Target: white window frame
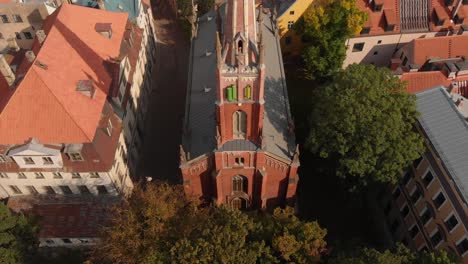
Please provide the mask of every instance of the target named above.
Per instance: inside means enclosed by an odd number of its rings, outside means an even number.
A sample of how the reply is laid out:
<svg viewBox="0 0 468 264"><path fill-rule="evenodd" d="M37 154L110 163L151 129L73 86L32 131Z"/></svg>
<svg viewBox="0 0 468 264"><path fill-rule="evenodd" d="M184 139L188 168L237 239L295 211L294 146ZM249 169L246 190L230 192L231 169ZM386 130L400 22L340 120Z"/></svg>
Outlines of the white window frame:
<svg viewBox="0 0 468 264"><path fill-rule="evenodd" d="M442 189L438 189L440 190L434 195L433 196L431 199L431 202L434 203L434 200L441 192L445 198L444 202L438 207L440 208L435 208L435 210L437 210L439 212L447 202L448 200L447 196Z"/></svg>
<svg viewBox="0 0 468 264"><path fill-rule="evenodd" d="M457 224L451 229L453 230L448 230L448 233L451 234L460 224L460 220L456 213L453 211L451 211L448 215L443 221L444 226L447 227L445 222L450 218L453 216L456 218L457 222Z"/></svg>
<svg viewBox="0 0 468 264"><path fill-rule="evenodd" d="M47 156L48 157L42 157L43 165L53 165L54 163L53 159L52 158Z"/></svg>
<svg viewBox="0 0 468 264"><path fill-rule="evenodd" d="M410 238L414 241L421 232L421 230L418 225L418 231L417 234L413 237ZM411 229L415 226L417 226L416 222L415 224L414 222L408 229L408 236L409 234L411 237L410 231L411 233Z"/></svg>
<svg viewBox="0 0 468 264"><path fill-rule="evenodd" d="M71 161L84 161L84 159L82 155L80 154L82 153L76 152L69 152L71 153L67 153L67 154L69 157ZM78 155L79 158L75 158L74 155Z"/></svg>
<svg viewBox="0 0 468 264"><path fill-rule="evenodd" d="M455 248L456 246L455 250L457 251L456 253L458 253L458 245L463 241L463 240L468 239L468 236L466 235L463 236L463 237L458 240L455 244ZM468 254L468 250L464 252L461 256L462 257L463 257Z"/></svg>
<svg viewBox="0 0 468 264"><path fill-rule="evenodd" d="M437 177L436 175L430 166L426 169L426 170L421 178L421 179L423 183L424 186L424 179L430 171L433 177L432 181L426 186L425 187L426 190L428 190L432 184L433 184Z"/></svg>
<svg viewBox="0 0 468 264"><path fill-rule="evenodd" d="M421 217L425 212L430 210L427 206L426 204L424 208L419 214L419 218L421 218ZM424 227L425 227L431 223L434 219L434 216L432 216L429 220L429 221L422 225L424 225Z"/></svg>
<svg viewBox="0 0 468 264"><path fill-rule="evenodd" d="M424 196L424 195L425 194L421 193L418 199L418 200L413 203L415 207L420 201L421 201ZM416 184L410 194L410 199L412 203L412 197L414 193L418 190L417 186Z"/></svg>
<svg viewBox="0 0 468 264"><path fill-rule="evenodd" d="M429 238L432 244L432 239L433 235L437 233L438 232L442 232L439 228L439 227L437 224L436 226L432 232L430 233ZM444 242L444 238L442 235L442 238L437 245L434 245L434 249L436 249Z"/></svg>

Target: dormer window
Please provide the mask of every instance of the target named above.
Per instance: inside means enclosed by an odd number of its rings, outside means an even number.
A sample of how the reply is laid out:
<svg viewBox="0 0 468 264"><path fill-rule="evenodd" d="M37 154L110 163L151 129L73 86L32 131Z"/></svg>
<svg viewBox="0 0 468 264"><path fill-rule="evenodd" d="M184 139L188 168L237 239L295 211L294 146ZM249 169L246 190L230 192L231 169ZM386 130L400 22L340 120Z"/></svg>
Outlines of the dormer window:
<svg viewBox="0 0 468 264"><path fill-rule="evenodd" d="M94 98L95 92L96 91L93 80L79 80L76 87L76 91L77 91L86 96L90 98Z"/></svg>
<svg viewBox="0 0 468 264"><path fill-rule="evenodd" d="M80 153L76 153L77 152L73 153L68 153L68 155L70 159L70 160L75 161L83 161L83 158Z"/></svg>
<svg viewBox="0 0 468 264"><path fill-rule="evenodd" d="M443 26L446 20L450 18L449 17L444 7L440 6L436 6L438 7L434 7L434 22L436 26Z"/></svg>
<svg viewBox="0 0 468 264"><path fill-rule="evenodd" d="M360 33L362 35L369 34L370 32L370 27L363 27Z"/></svg>
<svg viewBox="0 0 468 264"><path fill-rule="evenodd" d="M42 160L43 160L43 164L45 165L49 165L53 164L53 160L49 157L43 157Z"/></svg>
<svg viewBox="0 0 468 264"><path fill-rule="evenodd" d="M24 157L23 159L25 164L29 165L33 165L35 164L34 160L30 157Z"/></svg>
<svg viewBox="0 0 468 264"><path fill-rule="evenodd" d="M95 25L95 29L98 33L107 38L110 39L112 38L112 30L111 23L96 23Z"/></svg>

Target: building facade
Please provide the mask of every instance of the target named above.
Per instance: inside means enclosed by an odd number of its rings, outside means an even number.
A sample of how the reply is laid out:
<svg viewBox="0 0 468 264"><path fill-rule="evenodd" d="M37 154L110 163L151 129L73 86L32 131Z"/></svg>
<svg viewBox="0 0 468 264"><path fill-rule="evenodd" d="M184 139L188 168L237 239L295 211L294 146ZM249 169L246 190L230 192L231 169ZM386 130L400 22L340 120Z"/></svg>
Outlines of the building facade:
<svg viewBox="0 0 468 264"><path fill-rule="evenodd" d="M295 56L300 55L302 48L307 41L294 31L293 27L297 20L299 20L310 5L312 4L313 0L283 0L278 2L278 13L277 22L279 30L280 40L281 45L284 56Z"/></svg>
<svg viewBox="0 0 468 264"><path fill-rule="evenodd" d="M44 21L43 29L34 40L31 50L19 52L15 61L21 61L13 70L4 56L0 56L0 130L0 198L34 196L36 200L59 199L66 205L68 198L88 200L119 196L131 192L135 179L128 169L132 143L138 138L136 120L144 115L147 106L146 99L150 91L155 42L153 29L148 24L153 22L145 19L144 29L131 22L126 14L64 4ZM75 245L80 241L75 239L64 243Z"/></svg>
<svg viewBox="0 0 468 264"><path fill-rule="evenodd" d="M264 208L270 209L278 205L293 203L298 179L297 171L299 166L298 151L294 141L293 123L291 118L279 43L275 21L256 8L253 0L241 2L230 0L215 12L211 12L199 19L197 35L193 38L192 47L190 73L180 165L185 191L189 194L201 197L206 201L213 201L219 204L228 204L234 207L243 209Z"/></svg>
<svg viewBox="0 0 468 264"><path fill-rule="evenodd" d="M430 37L447 36L461 34L468 23L468 2L464 0L446 1L414 0L357 0L356 3L361 10L367 12L368 16L368 20L364 26L359 36L348 39L346 43L347 47L346 58L343 65L344 68L353 63L360 63L373 64L377 66L388 66L391 58L397 50L412 40L424 37Z"/></svg>
<svg viewBox="0 0 468 264"><path fill-rule="evenodd" d="M0 4L0 52L5 53L10 50L31 49L36 33L36 31L42 29L42 24L46 17L55 11L56 7L48 3L35 2L35 3L27 2L29 3L18 3L13 2L9 3L4 3Z"/></svg>
<svg viewBox="0 0 468 264"><path fill-rule="evenodd" d="M466 139L468 135L467 115L463 115L465 106L461 105L444 87L439 86L416 94L418 106L418 110L421 114L417 128L426 140L426 150L422 157L414 162L412 167L405 172L399 185L392 188L382 200L384 214L387 218L388 227L395 241L400 241L414 250L433 250L444 249L461 257L463 264L468 262L468 231L467 175L465 158L468 147Z"/></svg>

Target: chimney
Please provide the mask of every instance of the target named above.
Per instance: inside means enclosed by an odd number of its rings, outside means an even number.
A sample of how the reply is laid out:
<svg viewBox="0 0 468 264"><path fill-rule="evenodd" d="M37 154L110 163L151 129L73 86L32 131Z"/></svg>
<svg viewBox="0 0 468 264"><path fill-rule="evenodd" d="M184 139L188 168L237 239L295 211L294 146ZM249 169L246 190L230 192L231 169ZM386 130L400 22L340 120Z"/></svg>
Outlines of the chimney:
<svg viewBox="0 0 468 264"><path fill-rule="evenodd" d="M44 30L39 30L37 31L36 32L36 36L38 40L40 45L42 45L46 38L46 35Z"/></svg>
<svg viewBox="0 0 468 264"><path fill-rule="evenodd" d="M0 70L2 74L10 87L11 86L14 84L16 78L10 66L6 60L3 54L0 54Z"/></svg>
<svg viewBox="0 0 468 264"><path fill-rule="evenodd" d="M11 38L7 40L8 45L9 49L15 51L19 51L20 49L17 43L15 38Z"/></svg>
<svg viewBox="0 0 468 264"><path fill-rule="evenodd" d="M105 6L102 0L97 0L97 2L99 9L103 10L107 10L105 8Z"/></svg>
<svg viewBox="0 0 468 264"><path fill-rule="evenodd" d="M26 51L25 55L29 63L32 63L35 59L36 57L33 51L31 50L27 51Z"/></svg>

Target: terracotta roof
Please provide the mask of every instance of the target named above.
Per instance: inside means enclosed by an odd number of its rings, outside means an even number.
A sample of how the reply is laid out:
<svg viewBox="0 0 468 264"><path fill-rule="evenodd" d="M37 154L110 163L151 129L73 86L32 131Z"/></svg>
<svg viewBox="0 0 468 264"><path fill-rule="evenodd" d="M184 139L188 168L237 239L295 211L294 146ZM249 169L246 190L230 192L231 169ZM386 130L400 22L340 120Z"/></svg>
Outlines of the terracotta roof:
<svg viewBox="0 0 468 264"><path fill-rule="evenodd" d="M40 230L39 235L40 238L94 238L99 237L100 228L108 224L111 215L110 208L118 202L118 197L106 196L96 197L91 195L87 196L80 195L78 196L64 196L41 195L37 196L18 196L9 198L8 203L8 207L17 212L31 213L39 219Z"/></svg>
<svg viewBox="0 0 468 264"><path fill-rule="evenodd" d="M401 80L407 82L407 89L408 93L414 94L434 87L439 85L443 85L445 86L450 84L450 81L447 80L447 76L443 73L439 71L435 72L413 72L403 73Z"/></svg>
<svg viewBox="0 0 468 264"><path fill-rule="evenodd" d="M399 11L398 0L383 0L377 1L381 4L383 4L383 10L379 12L373 12L372 8L369 4L369 0L357 0L356 3L359 9L360 9L368 14L368 20L363 27L369 27L370 31L368 35L394 34L400 32L399 23ZM391 24L395 24L395 27L393 31L386 32L385 29L386 23L386 19L394 23L388 23ZM385 19L386 15L383 14L387 12L387 18Z"/></svg>
<svg viewBox="0 0 468 264"><path fill-rule="evenodd" d="M468 96L468 75L464 75L458 76L453 79L449 79L444 72L440 71L429 71L425 72L411 72L403 73L401 80L407 82L407 91L413 94L433 88L440 85L448 87L453 83L457 83L459 88L454 92L460 94L464 96Z"/></svg>
<svg viewBox="0 0 468 264"><path fill-rule="evenodd" d="M468 6L461 5L457 14L462 20L460 24L454 24L451 20L452 11L459 2L455 0L452 5L448 7L445 6L445 0L383 0L373 1L377 4L382 4L382 11L375 12L371 9L373 4L369 4L369 0L357 0L356 3L359 9L368 13L368 21L363 25L371 30L367 33L360 36L374 35L393 34L404 32L422 32L452 30L458 30L462 24L468 24ZM394 31L385 31L385 21L390 24L395 24ZM437 21L435 18L444 19L444 23L439 26L436 25Z"/></svg>
<svg viewBox="0 0 468 264"><path fill-rule="evenodd" d="M127 14L111 12L72 5L64 4L43 24L47 37L40 50L37 39L33 48L37 53L35 61L27 70L24 77L7 103L0 108L0 144L20 144L32 137L36 138L43 143L81 143L93 141L110 85L112 78L107 61L120 55L120 46L127 21ZM93 99L76 92L76 86L79 80L93 80L97 88ZM96 23L112 23L112 38L108 39L94 30ZM38 66L39 63L47 67Z"/></svg>
<svg viewBox="0 0 468 264"><path fill-rule="evenodd" d="M423 65L428 59L433 59L438 58L443 59L459 57L464 56L468 56L468 49L465 47L468 47L468 35L451 35L453 36L440 37L426 38L422 38L416 39L410 42L404 49L413 52L407 52L410 63L414 63L419 65Z"/></svg>

